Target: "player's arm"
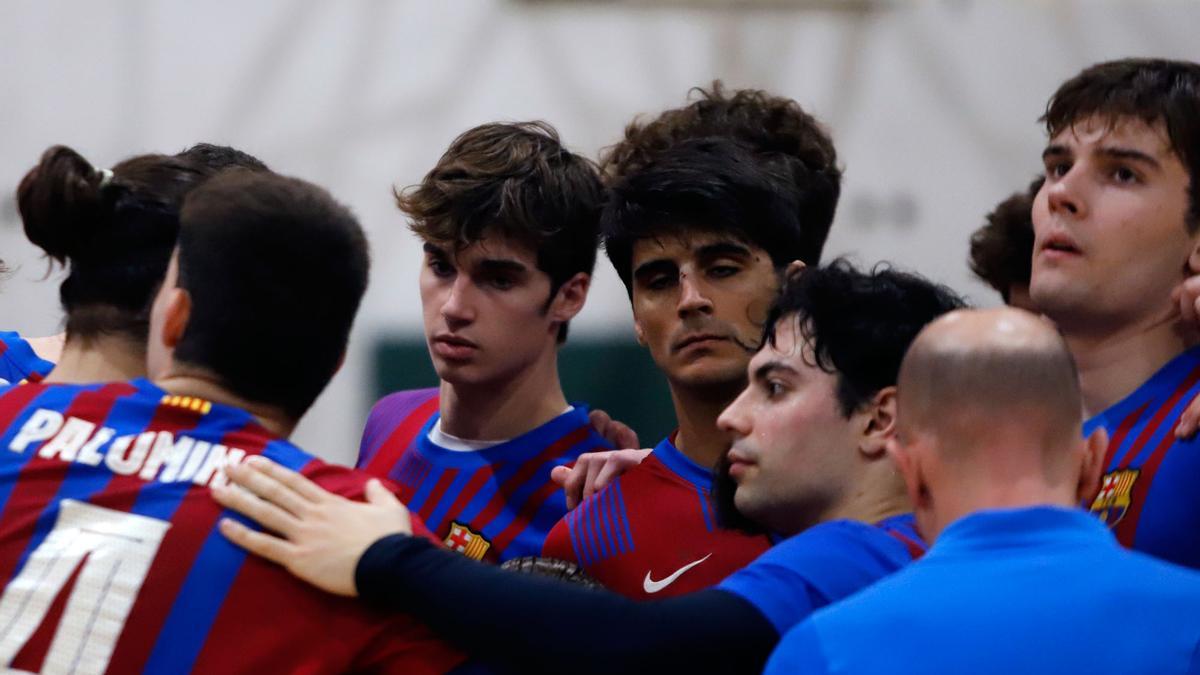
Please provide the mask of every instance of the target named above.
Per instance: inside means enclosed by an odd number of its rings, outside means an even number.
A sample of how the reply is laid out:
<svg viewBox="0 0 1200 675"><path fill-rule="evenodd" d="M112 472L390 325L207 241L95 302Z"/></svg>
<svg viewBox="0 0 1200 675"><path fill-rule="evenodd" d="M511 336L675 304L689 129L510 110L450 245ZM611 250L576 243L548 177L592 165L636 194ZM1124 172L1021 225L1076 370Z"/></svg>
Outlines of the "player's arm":
<svg viewBox="0 0 1200 675"><path fill-rule="evenodd" d="M369 602L413 615L443 637L478 657L493 659L522 671L598 673L647 671L660 672L759 672L778 636L777 630L755 606L735 594L715 589L659 602L638 603L612 593L593 590L482 565L421 539L403 534L408 511L376 481L368 483L366 504L331 494L296 473L256 457L225 469L232 481L246 489L218 488L212 492L219 503L253 518L284 537L257 532L226 518L220 530L237 544L281 564L301 578L334 593L363 596Z"/></svg>

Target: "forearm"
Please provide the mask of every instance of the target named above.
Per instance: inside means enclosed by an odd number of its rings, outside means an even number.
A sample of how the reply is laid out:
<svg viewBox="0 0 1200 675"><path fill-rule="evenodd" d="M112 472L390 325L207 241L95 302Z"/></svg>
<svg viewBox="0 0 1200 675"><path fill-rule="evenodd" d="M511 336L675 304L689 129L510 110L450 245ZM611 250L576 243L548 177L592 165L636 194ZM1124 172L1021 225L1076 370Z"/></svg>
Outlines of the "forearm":
<svg viewBox="0 0 1200 675"><path fill-rule="evenodd" d="M418 539L395 534L371 545L358 564L356 579L359 595L371 603L414 615L443 637L474 655L525 671L596 673L629 672L759 672L778 637L770 623L751 605L734 595L714 589L665 601L639 603L609 592L590 590L546 578L514 573L477 563Z"/></svg>

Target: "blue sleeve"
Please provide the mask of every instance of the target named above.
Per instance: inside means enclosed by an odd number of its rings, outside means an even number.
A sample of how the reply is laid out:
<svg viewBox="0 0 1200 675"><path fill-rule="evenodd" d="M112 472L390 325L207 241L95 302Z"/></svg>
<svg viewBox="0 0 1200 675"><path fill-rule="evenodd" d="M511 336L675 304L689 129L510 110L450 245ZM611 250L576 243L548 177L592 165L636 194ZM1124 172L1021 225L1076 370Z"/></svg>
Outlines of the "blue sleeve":
<svg viewBox="0 0 1200 675"><path fill-rule="evenodd" d="M799 673L806 675L824 675L830 672L828 663L813 621L810 619L789 631L783 638L770 657L763 675L793 675Z"/></svg>
<svg viewBox="0 0 1200 675"><path fill-rule="evenodd" d="M717 588L741 597L759 610L781 635L819 609L851 595L899 569L911 560L911 555L902 543L878 527L853 521L834 521L815 526L776 545L747 566L725 579Z"/></svg>

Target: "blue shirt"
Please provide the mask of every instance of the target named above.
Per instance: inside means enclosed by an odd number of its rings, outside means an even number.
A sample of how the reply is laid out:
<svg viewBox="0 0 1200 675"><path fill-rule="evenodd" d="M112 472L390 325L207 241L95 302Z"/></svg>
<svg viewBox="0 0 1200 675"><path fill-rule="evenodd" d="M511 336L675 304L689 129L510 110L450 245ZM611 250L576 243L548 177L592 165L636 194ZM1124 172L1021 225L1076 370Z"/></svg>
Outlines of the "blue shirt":
<svg viewBox="0 0 1200 675"><path fill-rule="evenodd" d="M35 382L43 379L54 367L54 363L38 357L31 345L16 332L0 331L0 385L7 384L16 384L26 380Z"/></svg>
<svg viewBox="0 0 1200 675"><path fill-rule="evenodd" d="M1122 545L1177 564L1200 569L1200 490L1195 489L1200 477L1200 435L1186 440L1176 440L1174 431L1184 410L1200 393L1200 346L1179 354L1130 395L1085 423L1083 431L1087 434L1102 426L1107 430L1110 440L1106 456L1106 467L1099 493L1087 507L1108 524Z"/></svg>
<svg viewBox="0 0 1200 675"><path fill-rule="evenodd" d="M1082 510L1040 507L979 512L950 524L923 559L852 598L818 613L784 636L768 664L765 673L876 673L885 672L1026 674L1031 673L1184 673L1200 670L1200 574L1119 547L1104 525Z"/></svg>
<svg viewBox="0 0 1200 675"><path fill-rule="evenodd" d="M781 635L819 609L859 591L905 566L924 551L925 545L915 529L912 514L903 514L872 524L846 520L821 523L787 539L765 552L749 565L726 578L717 588L737 595L756 607L771 623Z"/></svg>

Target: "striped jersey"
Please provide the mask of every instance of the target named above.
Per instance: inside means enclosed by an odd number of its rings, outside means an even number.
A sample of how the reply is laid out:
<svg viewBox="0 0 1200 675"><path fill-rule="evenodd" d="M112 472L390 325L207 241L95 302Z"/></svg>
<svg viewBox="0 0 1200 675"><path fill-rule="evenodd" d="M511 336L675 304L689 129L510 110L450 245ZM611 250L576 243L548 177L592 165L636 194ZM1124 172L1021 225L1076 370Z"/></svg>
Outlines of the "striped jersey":
<svg viewBox="0 0 1200 675"><path fill-rule="evenodd" d="M441 673L461 659L407 617L374 613L356 600L329 595L229 543L215 528L224 511L211 500L206 487L224 479L220 467L258 453L301 472L333 492L360 499L366 475L323 463L265 430L245 411L199 399L171 396L146 380L95 385L29 384L0 391L0 650L0 666L13 671L99 673L169 672L338 673L354 670L419 673Z"/></svg>
<svg viewBox="0 0 1200 675"><path fill-rule="evenodd" d="M0 385L20 383L24 381L37 382L43 379L54 367L54 363L38 357L31 345L16 332L0 331Z"/></svg>
<svg viewBox="0 0 1200 675"><path fill-rule="evenodd" d="M770 547L770 538L717 527L711 503L712 473L683 455L667 437L642 461L566 515L549 533L542 555L575 562L608 589L635 599L663 598L685 594L715 585L731 573L745 566Z"/></svg>
<svg viewBox="0 0 1200 675"><path fill-rule="evenodd" d="M571 410L522 435L498 445L471 451L450 450L434 443L428 436L439 418L437 389L396 392L378 402L367 420L357 466L371 474L388 478L399 485L401 498L447 546L474 559L501 562L518 557L538 555L549 529L567 512L563 491L549 479L552 467L573 462L580 454L612 447L592 429L586 407L578 404Z"/></svg>
<svg viewBox="0 0 1200 675"><path fill-rule="evenodd" d="M1107 430L1110 438L1100 491L1090 506L1091 511L1108 524L1122 545L1181 565L1200 568L1200 462L1200 438L1178 441L1173 433L1184 410L1200 393L1200 351L1199 347L1185 351L1166 365L1130 395L1085 423L1084 433L1089 434L1102 425Z"/></svg>

